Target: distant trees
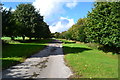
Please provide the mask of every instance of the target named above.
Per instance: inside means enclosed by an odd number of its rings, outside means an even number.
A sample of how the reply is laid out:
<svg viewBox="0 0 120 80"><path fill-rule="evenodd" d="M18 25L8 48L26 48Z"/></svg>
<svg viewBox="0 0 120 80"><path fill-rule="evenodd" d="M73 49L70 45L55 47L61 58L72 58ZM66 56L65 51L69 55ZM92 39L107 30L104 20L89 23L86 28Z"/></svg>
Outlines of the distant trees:
<svg viewBox="0 0 120 80"><path fill-rule="evenodd" d="M77 23L72 26L69 30L62 33L60 35L61 38L71 39L80 41L85 42L93 42L98 43L109 46L114 47L120 47L120 13L119 15L120 11L120 1L118 2L98 2L94 3L94 7L91 12L89 12L86 18L80 19L79 19Z"/></svg>
<svg viewBox="0 0 120 80"><path fill-rule="evenodd" d="M59 37L62 38L75 40L82 41L84 42L86 37L84 33L84 24L86 20L86 18L82 18L84 19L79 19L77 23L72 26L69 30L62 33L61 33Z"/></svg>
<svg viewBox="0 0 120 80"><path fill-rule="evenodd" d="M58 38L60 37L60 33L59 32L55 32L54 34L53 32L53 37Z"/></svg>
<svg viewBox="0 0 120 80"><path fill-rule="evenodd" d="M84 42L85 41L85 37L86 37L84 33L84 26L86 19L87 18L82 18L84 19L79 19L76 24L75 24L68 30L71 34L71 39L80 41Z"/></svg>
<svg viewBox="0 0 120 80"><path fill-rule="evenodd" d="M40 15L39 11L36 11L36 10L32 4L20 4L20 6L19 4L14 12L11 12L11 10L7 11L8 10L4 10L2 11L3 17L2 15L3 21L3 36L10 36L15 37L20 36L18 37L23 37L23 39L24 41L25 37L29 37L30 41L32 37L33 38L49 38L51 33L49 29L49 27L43 20L43 16Z"/></svg>

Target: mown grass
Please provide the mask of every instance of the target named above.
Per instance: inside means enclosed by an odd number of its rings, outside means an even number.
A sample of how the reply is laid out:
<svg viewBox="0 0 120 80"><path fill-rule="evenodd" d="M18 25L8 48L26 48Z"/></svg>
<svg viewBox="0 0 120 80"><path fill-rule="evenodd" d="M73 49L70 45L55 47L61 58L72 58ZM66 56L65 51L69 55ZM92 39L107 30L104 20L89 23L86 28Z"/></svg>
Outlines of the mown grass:
<svg viewBox="0 0 120 80"><path fill-rule="evenodd" d="M111 52L107 53L107 54L102 51L101 51L97 49L93 49L87 46L86 44L76 43L69 44L67 43L68 44L63 44L63 50L65 54L65 61L66 61L68 66L70 66L74 73L74 75L70 77L75 78L118 78L118 55L114 54L114 56Z"/></svg>
<svg viewBox="0 0 120 80"><path fill-rule="evenodd" d="M2 59L1 57L2 61L2 69L5 69L11 66L24 61L27 57L29 57L33 54L38 52L44 48L47 44L47 42L51 42L53 40L51 39L45 39L43 40L34 40L30 41L28 40L24 41L20 40L14 41L9 41L8 40L9 44L6 44L2 45Z"/></svg>

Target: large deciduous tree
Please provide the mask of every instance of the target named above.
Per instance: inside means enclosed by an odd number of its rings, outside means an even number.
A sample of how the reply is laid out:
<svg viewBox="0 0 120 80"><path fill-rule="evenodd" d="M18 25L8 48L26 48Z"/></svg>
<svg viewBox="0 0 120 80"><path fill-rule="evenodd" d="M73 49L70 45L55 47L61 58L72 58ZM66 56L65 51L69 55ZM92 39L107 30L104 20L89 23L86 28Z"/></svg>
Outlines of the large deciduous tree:
<svg viewBox="0 0 120 80"><path fill-rule="evenodd" d="M17 6L17 8L14 13L16 22L19 24L17 25L22 25L18 28L20 28L19 31L20 29L20 34L24 39L25 36L30 38L31 40L32 37L39 38L48 38L50 36L50 32L49 27L43 20L43 16L40 15L39 11L36 11L36 10L32 4L21 4Z"/></svg>
<svg viewBox="0 0 120 80"><path fill-rule="evenodd" d="M118 47L120 47L120 5L119 7L120 3L120 2L96 2L94 6L96 7L91 11L93 12L89 12L88 15L88 20L86 24L86 28L85 31L87 38L88 41L91 42L97 42L101 44L106 45Z"/></svg>
<svg viewBox="0 0 120 80"><path fill-rule="evenodd" d="M36 14L35 15L35 10L34 6L33 6L30 4L21 4L17 6L17 8L14 13L15 19L18 24L19 25L19 24L22 25L18 27L21 29L19 29L20 31L21 36L24 38L26 36L30 38L31 39L33 37L34 29L36 23L33 22L35 22L35 18Z"/></svg>

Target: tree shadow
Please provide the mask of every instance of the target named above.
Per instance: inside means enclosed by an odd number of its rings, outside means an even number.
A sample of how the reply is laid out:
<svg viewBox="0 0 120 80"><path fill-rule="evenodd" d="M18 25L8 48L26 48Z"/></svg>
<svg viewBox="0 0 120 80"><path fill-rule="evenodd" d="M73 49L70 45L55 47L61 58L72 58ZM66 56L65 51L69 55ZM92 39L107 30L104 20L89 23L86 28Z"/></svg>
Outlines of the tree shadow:
<svg viewBox="0 0 120 80"><path fill-rule="evenodd" d="M2 59L3 57L2 62L2 66L3 68L1 69L6 69L11 66L15 65L19 63L21 63L21 61L14 59L17 58L27 58L34 54L38 52L46 47L45 45L41 45L29 44L6 44L2 46Z"/></svg>
<svg viewBox="0 0 120 80"><path fill-rule="evenodd" d="M2 60L2 68L0 69L4 70L10 67L11 66L13 66L17 64L21 63L21 62L14 60Z"/></svg>
<svg viewBox="0 0 120 80"><path fill-rule="evenodd" d="M37 39L35 40L15 40L13 41L17 41L21 43L48 43L54 40L52 39Z"/></svg>
<svg viewBox="0 0 120 80"><path fill-rule="evenodd" d="M64 46L63 48L64 54L68 54L73 53L74 54L78 53L89 50L91 50L93 49L79 47L70 47Z"/></svg>
<svg viewBox="0 0 120 80"><path fill-rule="evenodd" d="M111 47L106 45L106 46L99 47L98 49L104 51L105 53L112 52L114 54L120 54L120 47Z"/></svg>
<svg viewBox="0 0 120 80"><path fill-rule="evenodd" d="M27 56L35 53L46 47L45 45L29 44L9 44L4 46L3 44L2 49L2 58L9 57L23 57L23 54L25 58ZM34 51L34 49L35 49L35 50ZM37 51L36 52L36 50L37 50Z"/></svg>

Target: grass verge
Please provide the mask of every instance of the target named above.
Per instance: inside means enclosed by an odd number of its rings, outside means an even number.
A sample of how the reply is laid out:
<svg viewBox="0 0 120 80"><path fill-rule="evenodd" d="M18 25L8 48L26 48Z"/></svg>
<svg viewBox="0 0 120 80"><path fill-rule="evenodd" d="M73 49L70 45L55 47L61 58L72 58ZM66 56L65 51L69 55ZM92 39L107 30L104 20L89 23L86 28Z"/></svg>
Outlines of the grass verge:
<svg viewBox="0 0 120 80"><path fill-rule="evenodd" d="M2 48L2 58L1 57L0 59L2 59L2 70L3 69L9 68L11 66L24 61L28 56L29 58L32 54L36 53L44 48L47 44L47 43L52 41L52 39L46 39L42 40L36 40L28 41L30 40L23 41L19 40L15 41L8 41L11 43L3 45Z"/></svg>
<svg viewBox="0 0 120 80"><path fill-rule="evenodd" d="M63 44L63 50L65 54L65 61L66 61L68 66L73 70L74 74L74 75L70 77L75 78L118 78L118 55L116 54L113 55L111 52L107 53L107 54L102 51L97 49L93 49L89 47L85 44L81 43L73 43L71 44Z"/></svg>

